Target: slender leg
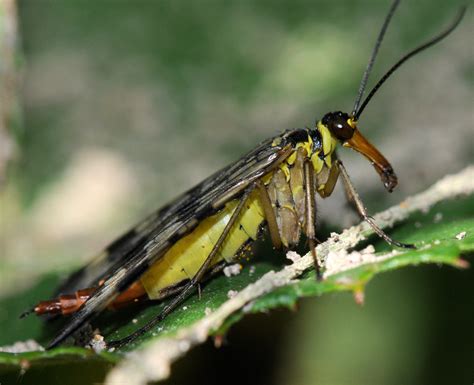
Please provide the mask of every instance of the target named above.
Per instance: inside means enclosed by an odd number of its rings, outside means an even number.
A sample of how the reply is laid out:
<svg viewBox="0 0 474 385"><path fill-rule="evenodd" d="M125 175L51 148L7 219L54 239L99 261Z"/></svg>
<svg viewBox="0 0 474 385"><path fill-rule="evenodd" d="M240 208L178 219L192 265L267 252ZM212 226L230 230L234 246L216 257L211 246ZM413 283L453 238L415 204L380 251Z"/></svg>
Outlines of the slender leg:
<svg viewBox="0 0 474 385"><path fill-rule="evenodd" d="M337 160L338 166L340 170L349 200L353 203L356 209L362 218L369 224L376 234L390 244L398 247L414 249L416 247L412 244L407 244L399 242L393 239L384 232L375 222L372 217L369 216L365 207L364 206L362 201L350 179L350 178L343 164L340 160Z"/></svg>
<svg viewBox="0 0 474 385"><path fill-rule="evenodd" d="M315 233L316 211L316 200L314 178L314 170L310 161L306 160L304 164L305 201L305 231L313 258L316 274L316 278L321 281L322 277L316 253L316 242L317 242Z"/></svg>
<svg viewBox="0 0 474 385"><path fill-rule="evenodd" d="M262 205L267 223L269 231L273 246L277 249L281 249L282 243L279 231L275 214L271 202L268 192L264 184L259 179L256 183L260 197L260 201Z"/></svg>
<svg viewBox="0 0 474 385"><path fill-rule="evenodd" d="M189 281L179 294L168 304L164 308L159 315L151 320L145 325L130 335L122 339L110 342L108 346L115 347L120 347L129 343L147 332L160 322L180 304L184 300L187 298L200 282L203 276L211 265L213 260L220 248L229 232L236 222L250 194L254 190L255 186L253 183L245 192L241 198L229 221L220 236L210 253L193 278Z"/></svg>

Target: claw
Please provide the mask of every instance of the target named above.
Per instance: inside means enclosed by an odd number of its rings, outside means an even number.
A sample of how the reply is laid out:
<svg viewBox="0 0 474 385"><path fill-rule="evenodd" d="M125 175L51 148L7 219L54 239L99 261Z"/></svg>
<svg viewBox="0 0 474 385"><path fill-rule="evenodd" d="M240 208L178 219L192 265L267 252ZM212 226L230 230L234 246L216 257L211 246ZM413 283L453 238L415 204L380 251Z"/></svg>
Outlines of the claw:
<svg viewBox="0 0 474 385"><path fill-rule="evenodd" d="M22 319L35 312L35 308L31 308L31 309L25 311L19 315L19 318Z"/></svg>

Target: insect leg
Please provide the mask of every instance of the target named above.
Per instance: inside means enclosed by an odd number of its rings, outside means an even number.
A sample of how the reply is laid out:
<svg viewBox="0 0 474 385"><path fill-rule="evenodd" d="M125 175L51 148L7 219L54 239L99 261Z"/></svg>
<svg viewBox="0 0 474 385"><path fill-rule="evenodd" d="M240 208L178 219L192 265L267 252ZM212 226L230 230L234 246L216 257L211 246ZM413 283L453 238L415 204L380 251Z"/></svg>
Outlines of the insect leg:
<svg viewBox="0 0 474 385"><path fill-rule="evenodd" d="M264 212L273 246L277 249L281 248L282 243L278 227L277 221L268 192L265 186L262 181L258 180L256 183L260 197L260 201L262 205Z"/></svg>
<svg viewBox="0 0 474 385"><path fill-rule="evenodd" d="M173 300L163 308L163 309L159 315L151 320L145 325L128 336L122 339L110 342L108 346L115 347L120 347L126 345L147 332L160 322L178 306L182 301L186 299L201 281L202 278L211 265L213 260L223 243L228 234L237 221L239 216L245 205L249 196L255 187L255 184L251 184L245 191L231 217L213 248L202 265L193 277Z"/></svg>
<svg viewBox="0 0 474 385"><path fill-rule="evenodd" d="M305 232L308 239L310 250L312 254L316 273L316 278L319 280L323 279L321 273L316 253L316 242L317 242L315 233L316 211L316 201L314 177L314 169L310 161L306 160L304 164L305 201Z"/></svg>
<svg viewBox="0 0 474 385"><path fill-rule="evenodd" d="M412 244L407 244L399 242L393 239L384 232L376 223L373 218L369 216L365 207L360 197L351 181L349 176L341 160L337 160L338 167L339 167L349 200L349 201L353 203L357 211L362 218L367 222L377 235L383 239L388 243L397 247L414 249L416 247Z"/></svg>
<svg viewBox="0 0 474 385"><path fill-rule="evenodd" d="M329 197L332 193L335 187L337 181L339 177L340 173L340 172L337 161L336 163L335 161L329 171L329 175L327 180L324 185L324 187L320 190L318 190L318 192L322 198L324 198Z"/></svg>
<svg viewBox="0 0 474 385"><path fill-rule="evenodd" d="M163 300L172 296L179 294L183 289L188 282L184 281L168 287L161 290L158 298L155 299L159 300ZM212 267L205 275L200 283L204 283L208 281L217 275L220 274L227 265L227 261L223 260Z"/></svg>

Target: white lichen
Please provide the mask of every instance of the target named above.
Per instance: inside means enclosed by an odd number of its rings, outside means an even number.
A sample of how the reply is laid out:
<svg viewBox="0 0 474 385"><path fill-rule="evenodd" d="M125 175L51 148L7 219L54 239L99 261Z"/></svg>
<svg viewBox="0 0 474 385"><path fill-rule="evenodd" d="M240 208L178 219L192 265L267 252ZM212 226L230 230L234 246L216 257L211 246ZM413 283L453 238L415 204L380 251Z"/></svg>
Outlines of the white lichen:
<svg viewBox="0 0 474 385"><path fill-rule="evenodd" d="M301 259L302 257L297 252L293 251L288 251L286 254L286 258L295 263Z"/></svg>
<svg viewBox="0 0 474 385"><path fill-rule="evenodd" d="M28 339L30 340L22 341L18 341L11 345L1 346L0 348L0 352L13 353L21 353L35 351L43 351L45 350L43 346L42 346L36 341L32 339Z"/></svg>
<svg viewBox="0 0 474 385"><path fill-rule="evenodd" d="M324 277L359 266L364 264L378 262L385 259L390 258L400 253L395 250L389 253L384 254L380 256L376 256L373 245L368 245L367 247L359 251L355 251L349 252L345 249L337 251L330 251L327 256L325 262L325 270Z"/></svg>
<svg viewBox="0 0 474 385"><path fill-rule="evenodd" d="M130 384L143 385L149 382L165 379L170 375L171 364L184 355L191 348L206 341L209 335L220 328L228 317L241 309L252 301L283 285L287 285L300 275L302 271L313 266L312 255L309 253L296 262L278 272L270 271L255 282L246 287L211 313L188 327L178 331L175 336L161 338L148 344L141 349L129 354L109 372L105 381L106 385ZM373 217L382 229L389 227L403 220L413 213L419 211L427 211L435 204L441 201L459 196L465 196L474 193L474 166L470 166L457 174L447 176L436 183L424 192L408 198L401 204L395 206ZM317 254L321 261L330 260L329 256L330 252L338 253L354 247L366 237L374 233L365 222L346 230L336 237L332 237L317 247ZM347 265L354 267L359 265L352 260L339 265L339 269L346 269ZM369 249L361 258L362 262L372 254ZM334 273L341 271L334 267Z"/></svg>
<svg viewBox="0 0 474 385"><path fill-rule="evenodd" d="M227 297L230 299L235 297L238 293L238 291L234 290L229 290L227 293Z"/></svg>
<svg viewBox="0 0 474 385"><path fill-rule="evenodd" d="M242 265L240 264L235 264L231 265L224 267L223 271L225 276L228 277L239 275L242 269Z"/></svg>
<svg viewBox="0 0 474 385"><path fill-rule="evenodd" d="M88 344L87 347L92 349L95 353L99 353L107 349L106 343L103 336L99 334L95 334L91 340Z"/></svg>

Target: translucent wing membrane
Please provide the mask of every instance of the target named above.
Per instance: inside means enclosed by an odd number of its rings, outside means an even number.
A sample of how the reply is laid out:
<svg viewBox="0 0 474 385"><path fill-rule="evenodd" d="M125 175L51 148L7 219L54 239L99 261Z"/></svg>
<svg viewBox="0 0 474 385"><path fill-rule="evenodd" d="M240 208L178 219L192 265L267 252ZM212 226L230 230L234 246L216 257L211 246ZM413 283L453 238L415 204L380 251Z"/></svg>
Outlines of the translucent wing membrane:
<svg viewBox="0 0 474 385"><path fill-rule="evenodd" d="M228 201L240 195L248 185L274 168L287 157L293 148L291 140L283 134L279 145L274 145L274 138L266 140L238 161L217 172L167 205L128 232L111 245L97 260L72 275L60 289L61 292L72 291L81 287L87 287L101 280L106 280L94 294L70 320L48 347L54 347L77 330L87 321L104 309L111 301L136 280L179 239L193 230L202 218L212 215Z"/></svg>

